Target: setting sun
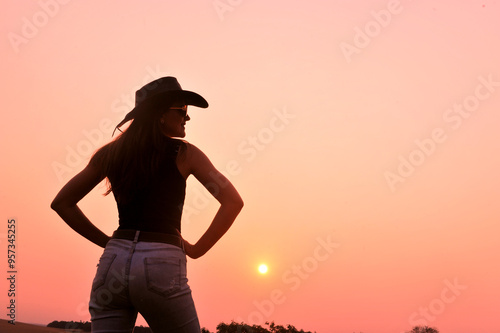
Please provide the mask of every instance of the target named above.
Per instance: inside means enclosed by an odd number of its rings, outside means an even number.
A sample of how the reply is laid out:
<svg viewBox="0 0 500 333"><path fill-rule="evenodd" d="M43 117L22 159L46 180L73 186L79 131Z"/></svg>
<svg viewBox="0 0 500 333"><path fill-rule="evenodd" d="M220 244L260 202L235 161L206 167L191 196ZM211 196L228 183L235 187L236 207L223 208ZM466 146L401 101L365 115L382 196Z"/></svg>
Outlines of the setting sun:
<svg viewBox="0 0 500 333"><path fill-rule="evenodd" d="M266 274L268 271L268 266L264 264L261 264L258 268L259 273L264 274Z"/></svg>

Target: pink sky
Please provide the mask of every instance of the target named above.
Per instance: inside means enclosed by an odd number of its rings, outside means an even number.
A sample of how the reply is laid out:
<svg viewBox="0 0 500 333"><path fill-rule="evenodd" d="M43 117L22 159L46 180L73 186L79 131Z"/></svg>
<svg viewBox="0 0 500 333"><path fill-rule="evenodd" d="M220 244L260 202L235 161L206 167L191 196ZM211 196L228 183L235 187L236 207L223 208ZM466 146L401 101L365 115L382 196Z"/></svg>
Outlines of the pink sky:
<svg viewBox="0 0 500 333"><path fill-rule="evenodd" d="M48 207L62 185L85 166L91 153L112 138L110 130L131 107L136 88L159 76L176 75L184 89L197 91L211 103L207 110L191 109L186 139L201 148L233 182L245 200L245 208L228 234L203 258L188 261L188 275L202 325L213 331L219 322L235 320L257 325L269 320L320 333L400 333L420 323L439 328L441 333L498 333L500 234L498 199L500 194L499 159L500 55L500 4L495 1L295 1L123 1L117 2L44 0L11 2L0 12L2 32L0 69L3 79L0 97L3 102L0 189L1 214L0 243L6 254L7 219L16 219L17 231L16 321L46 324L54 320L89 320L87 305L90 286L101 250L75 233ZM182 231L187 239L195 241L207 227L218 206L201 186L189 179ZM104 197L102 184L79 204L90 219L109 235L117 226L117 212L112 197ZM1 279L0 291L3 309L9 303L7 279ZM259 276L258 264L267 262L270 272ZM7 274L5 253L0 268Z"/></svg>

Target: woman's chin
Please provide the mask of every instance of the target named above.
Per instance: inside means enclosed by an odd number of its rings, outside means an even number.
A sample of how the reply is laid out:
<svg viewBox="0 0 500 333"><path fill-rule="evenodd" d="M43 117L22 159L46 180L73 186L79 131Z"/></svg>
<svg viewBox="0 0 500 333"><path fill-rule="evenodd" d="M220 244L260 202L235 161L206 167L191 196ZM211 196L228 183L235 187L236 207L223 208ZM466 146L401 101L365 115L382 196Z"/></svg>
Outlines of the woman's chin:
<svg viewBox="0 0 500 333"><path fill-rule="evenodd" d="M184 138L186 135L186 133L183 129L182 131L174 132L165 132L164 130L163 134L168 137L173 138Z"/></svg>

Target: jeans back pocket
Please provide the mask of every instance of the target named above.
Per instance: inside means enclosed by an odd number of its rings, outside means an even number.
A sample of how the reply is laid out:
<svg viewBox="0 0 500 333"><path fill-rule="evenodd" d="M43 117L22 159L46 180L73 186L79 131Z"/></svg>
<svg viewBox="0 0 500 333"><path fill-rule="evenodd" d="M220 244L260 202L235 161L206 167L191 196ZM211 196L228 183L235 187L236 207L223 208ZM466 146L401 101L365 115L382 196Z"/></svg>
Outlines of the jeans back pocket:
<svg viewBox="0 0 500 333"><path fill-rule="evenodd" d="M144 258L145 276L148 290L163 296L170 296L181 289L181 259L177 258Z"/></svg>
<svg viewBox="0 0 500 333"><path fill-rule="evenodd" d="M96 274L92 284L92 291L94 291L100 287L105 283L110 267L117 255L118 254L114 254L104 253L101 257L98 264Z"/></svg>

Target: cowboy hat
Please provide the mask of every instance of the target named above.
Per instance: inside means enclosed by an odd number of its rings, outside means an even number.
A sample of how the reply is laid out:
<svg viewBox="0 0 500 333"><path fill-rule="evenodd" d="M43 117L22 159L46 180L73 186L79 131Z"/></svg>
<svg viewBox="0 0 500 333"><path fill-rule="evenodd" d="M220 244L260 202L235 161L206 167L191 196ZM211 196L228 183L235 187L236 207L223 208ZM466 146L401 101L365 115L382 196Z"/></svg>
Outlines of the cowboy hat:
<svg viewBox="0 0 500 333"><path fill-rule="evenodd" d="M160 103L167 103L172 104L177 103L181 103L185 105L191 105L203 108L208 108L208 102L200 95L191 91L183 90L175 77L169 77L171 76L157 79L147 84L135 92L135 106L116 127L115 130L117 129L127 122L142 114L146 113L148 109L157 105Z"/></svg>

